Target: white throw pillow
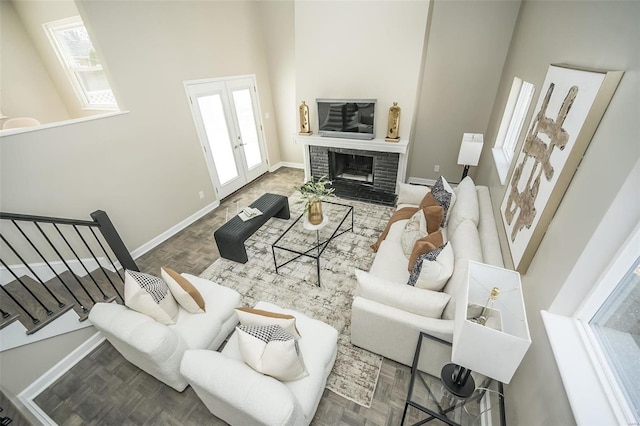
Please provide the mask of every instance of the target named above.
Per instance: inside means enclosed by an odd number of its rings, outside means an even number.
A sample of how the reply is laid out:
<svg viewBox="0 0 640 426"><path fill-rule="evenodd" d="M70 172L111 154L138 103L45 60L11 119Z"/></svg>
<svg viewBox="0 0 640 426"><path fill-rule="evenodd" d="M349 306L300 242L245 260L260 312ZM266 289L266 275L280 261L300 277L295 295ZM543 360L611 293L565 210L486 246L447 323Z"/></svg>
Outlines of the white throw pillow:
<svg viewBox="0 0 640 426"><path fill-rule="evenodd" d="M479 222L480 213L479 212L479 202L476 187L471 177L468 176L459 183L455 190L456 198L455 205L450 208L448 222L449 235L453 236L458 226L465 220L470 220L477 226Z"/></svg>
<svg viewBox="0 0 640 426"><path fill-rule="evenodd" d="M415 185L403 183L399 183L399 191L397 203L398 205L402 204L419 205L426 194L430 191L430 187L419 185Z"/></svg>
<svg viewBox="0 0 640 426"><path fill-rule="evenodd" d="M423 212L420 208L406 223L401 238L401 244L403 252L408 259L412 252L414 246L417 240L426 236L427 236L427 222Z"/></svg>
<svg viewBox="0 0 640 426"><path fill-rule="evenodd" d="M166 282L155 276L135 271L125 270L124 295L125 305L133 310L149 316L159 322L166 325L175 324L179 311L178 304L172 295Z"/></svg>
<svg viewBox="0 0 640 426"><path fill-rule="evenodd" d="M195 286L184 277L173 270L169 268L161 268L161 277L167 284L172 294L178 303L186 310L191 313L205 313L205 304L201 294L195 287Z"/></svg>
<svg viewBox="0 0 640 426"><path fill-rule="evenodd" d="M286 331L291 334L297 339L301 337L296 327L296 318L292 315L278 313L251 308L236 308L235 310L238 316L241 325L279 325Z"/></svg>
<svg viewBox="0 0 640 426"><path fill-rule="evenodd" d="M302 357L297 341L294 336L278 325L241 325L236 328L239 349L245 363L255 370L263 374L271 376L282 381L290 381L299 379L308 375Z"/></svg>
<svg viewBox="0 0 640 426"><path fill-rule="evenodd" d="M454 263L454 254L450 241L442 246L431 252L423 254L419 256L410 275L409 284L419 288L436 291L440 291L445 285L453 273Z"/></svg>

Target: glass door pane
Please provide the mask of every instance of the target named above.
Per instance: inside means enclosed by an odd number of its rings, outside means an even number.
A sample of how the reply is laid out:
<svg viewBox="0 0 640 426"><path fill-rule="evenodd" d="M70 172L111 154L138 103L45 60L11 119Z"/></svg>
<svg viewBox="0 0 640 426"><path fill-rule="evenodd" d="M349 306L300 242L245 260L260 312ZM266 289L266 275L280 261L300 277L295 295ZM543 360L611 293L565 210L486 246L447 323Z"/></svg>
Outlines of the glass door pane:
<svg viewBox="0 0 640 426"><path fill-rule="evenodd" d="M248 89L241 89L232 91L236 116L237 116L243 148L248 170L262 163L262 161L257 130L254 114L254 110L250 90Z"/></svg>
<svg viewBox="0 0 640 426"><path fill-rule="evenodd" d="M210 152L212 156L221 186L238 177L238 172L235 161L229 131L225 117L223 107L221 96L219 94L197 97L197 99L208 142Z"/></svg>

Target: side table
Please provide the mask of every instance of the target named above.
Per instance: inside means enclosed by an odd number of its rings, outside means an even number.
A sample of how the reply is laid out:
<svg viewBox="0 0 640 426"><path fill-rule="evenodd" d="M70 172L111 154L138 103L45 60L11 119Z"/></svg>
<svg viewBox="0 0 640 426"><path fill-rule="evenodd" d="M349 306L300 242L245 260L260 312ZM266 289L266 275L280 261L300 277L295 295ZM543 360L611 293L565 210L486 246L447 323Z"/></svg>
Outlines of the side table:
<svg viewBox="0 0 640 426"><path fill-rule="evenodd" d="M451 361L451 343L425 333L421 331L417 344L412 366L410 384L401 424L405 425L405 420L414 419L413 426L421 425L436 419L446 424L455 426L480 425L505 426L506 422L505 417L503 384L495 380L472 372L477 386L470 398L462 399L457 397L447 391L440 378L442 367ZM423 412L426 415L417 420Z"/></svg>

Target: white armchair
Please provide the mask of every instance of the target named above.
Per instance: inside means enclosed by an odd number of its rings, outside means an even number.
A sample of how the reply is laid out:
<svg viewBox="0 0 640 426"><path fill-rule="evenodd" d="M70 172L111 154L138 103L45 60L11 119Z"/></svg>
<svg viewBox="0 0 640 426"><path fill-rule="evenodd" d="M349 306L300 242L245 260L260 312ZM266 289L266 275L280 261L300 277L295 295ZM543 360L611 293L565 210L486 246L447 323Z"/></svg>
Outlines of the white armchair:
<svg viewBox="0 0 640 426"><path fill-rule="evenodd" d="M217 349L233 330L238 321L234 308L240 306L240 295L234 290L189 274L181 274L194 285L201 294L205 303L205 313L192 314L181 308L175 325L164 325L148 316L132 310L125 306L114 303L97 303L90 312L89 319L93 324L118 351L130 362L164 383L179 391L183 391L188 384L180 372L180 363L185 351L189 349Z"/></svg>

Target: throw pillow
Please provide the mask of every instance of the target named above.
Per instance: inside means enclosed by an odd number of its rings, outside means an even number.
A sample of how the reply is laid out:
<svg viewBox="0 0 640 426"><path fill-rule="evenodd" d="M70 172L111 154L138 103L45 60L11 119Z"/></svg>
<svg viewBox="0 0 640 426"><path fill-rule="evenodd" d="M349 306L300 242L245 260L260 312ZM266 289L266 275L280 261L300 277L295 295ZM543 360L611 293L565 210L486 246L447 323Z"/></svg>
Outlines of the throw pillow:
<svg viewBox="0 0 640 426"><path fill-rule="evenodd" d="M423 198L420 203L418 207L423 208L431 206L441 206L438 202L434 197L433 193L432 192L428 192Z"/></svg>
<svg viewBox="0 0 640 426"><path fill-rule="evenodd" d="M444 210L444 216L442 221L441 226L445 227L447 225L449 212L450 208L454 205L456 198L455 192L443 176L440 176L432 188L431 192L438 203L438 204L442 206Z"/></svg>
<svg viewBox="0 0 640 426"><path fill-rule="evenodd" d="M444 244L444 239L443 235L441 231L437 231L426 236L416 241L413 248L409 258L408 269L409 273L413 270L415 263L417 259L420 255L424 254L436 249Z"/></svg>
<svg viewBox="0 0 640 426"><path fill-rule="evenodd" d="M161 268L161 277L167 284L171 293L179 304L186 310L191 313L205 313L205 304L202 296L195 286L184 277L173 270L169 268Z"/></svg>
<svg viewBox="0 0 640 426"><path fill-rule="evenodd" d="M290 381L306 377L307 373L297 341L294 336L278 325L241 325L236 328L240 353L245 363L255 370L263 374L271 376L282 381Z"/></svg>
<svg viewBox="0 0 640 426"><path fill-rule="evenodd" d="M291 334L297 339L301 337L296 327L296 319L293 315L283 314L267 311L251 308L236 308L235 310L238 316L241 325L279 325L286 331Z"/></svg>
<svg viewBox="0 0 640 426"><path fill-rule="evenodd" d="M406 224L401 237L401 246L405 256L409 257L417 240L427 236L427 220L422 210L418 210Z"/></svg>
<svg viewBox="0 0 640 426"><path fill-rule="evenodd" d="M155 276L135 271L126 270L124 282L124 297L125 305L131 309L138 312L149 316L159 322L166 325L175 324L179 311L178 305L172 295L166 282Z"/></svg>
<svg viewBox="0 0 640 426"><path fill-rule="evenodd" d="M405 207L399 209L395 211L389 220L383 232L375 243L370 246L376 253L381 243L386 237L390 229L392 224L400 220L404 220L409 219L414 215L418 208L414 207Z"/></svg>
<svg viewBox="0 0 640 426"><path fill-rule="evenodd" d="M455 233L458 226L465 220L469 219L477 226L479 222L479 202L476 187L471 177L468 176L459 183L455 189L456 199L455 205L449 209L448 228L450 237Z"/></svg>
<svg viewBox="0 0 640 426"><path fill-rule="evenodd" d="M435 249L418 257L410 274L408 284L416 287L434 291L440 291L444 286L453 273L454 261L454 255L451 245L448 241L446 244Z"/></svg>
<svg viewBox="0 0 640 426"><path fill-rule="evenodd" d="M428 234L429 233L437 232L440 228L444 215L444 211L443 207L439 206L428 206L421 209L426 219L426 225Z"/></svg>

